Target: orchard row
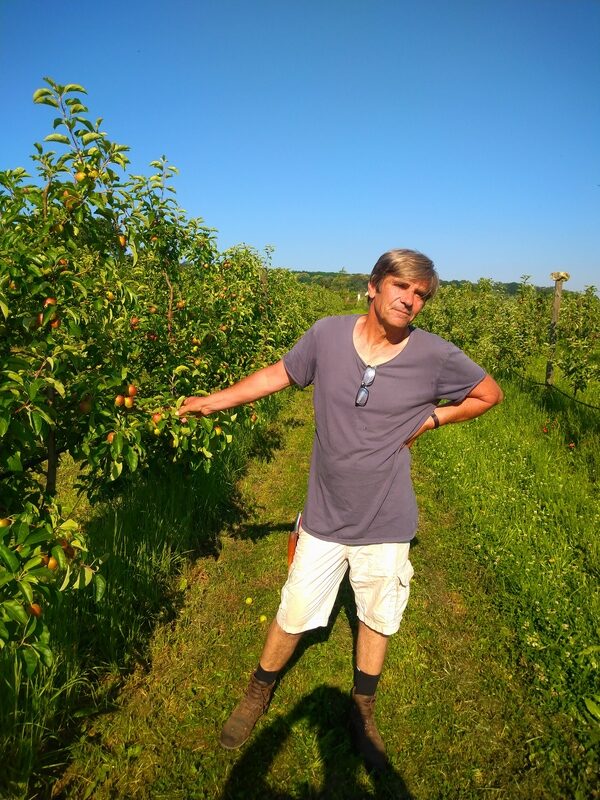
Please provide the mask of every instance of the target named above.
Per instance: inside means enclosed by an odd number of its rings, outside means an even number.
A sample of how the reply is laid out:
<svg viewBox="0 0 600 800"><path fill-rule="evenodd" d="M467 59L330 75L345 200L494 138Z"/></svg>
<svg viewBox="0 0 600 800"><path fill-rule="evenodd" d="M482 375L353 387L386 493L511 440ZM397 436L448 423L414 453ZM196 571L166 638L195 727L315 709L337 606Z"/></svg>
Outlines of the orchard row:
<svg viewBox="0 0 600 800"><path fill-rule="evenodd" d="M223 388L251 371L275 361L319 315L325 313L325 290L306 290L286 271L269 269L265 258L245 246L218 253L213 232L197 219L188 219L176 202L170 182L176 170L163 159L153 162L150 178L125 175L127 147L110 142L99 121L88 120L82 86L49 84L35 93L34 100L55 110L53 130L44 141L60 148L60 153L35 144L36 181L21 168L0 173L0 647L18 648L29 672L53 660L43 612L59 591L94 586L98 599L105 588L98 561L90 559L84 538L73 520L64 520L56 500L56 474L61 454L68 453L81 465L81 488L94 500L126 473L157 462L186 461L192 469L209 469L211 460L232 442L237 425L256 425L259 411L251 408L213 418L180 420L174 411L185 395Z"/></svg>

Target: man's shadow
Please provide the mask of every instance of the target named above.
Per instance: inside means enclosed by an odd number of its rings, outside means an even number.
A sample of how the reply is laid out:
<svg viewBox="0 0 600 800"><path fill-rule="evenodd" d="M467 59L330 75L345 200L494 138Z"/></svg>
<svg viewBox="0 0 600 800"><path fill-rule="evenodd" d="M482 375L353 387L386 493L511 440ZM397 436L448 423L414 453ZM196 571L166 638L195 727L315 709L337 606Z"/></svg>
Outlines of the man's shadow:
<svg viewBox="0 0 600 800"><path fill-rule="evenodd" d="M220 800L250 800L254 798L265 800L366 800L414 800L400 774L391 766L379 773L371 773L372 792L359 783L358 774L362 761L352 748L347 723L350 711L351 697L335 687L323 685L318 687L298 702L288 714L280 715L270 722L267 717L231 771ZM323 774L322 785L318 790L306 781L290 776L290 793L269 786L267 778L274 760L294 733L293 728L303 719L316 734ZM300 763L297 770L301 776L304 771Z"/></svg>

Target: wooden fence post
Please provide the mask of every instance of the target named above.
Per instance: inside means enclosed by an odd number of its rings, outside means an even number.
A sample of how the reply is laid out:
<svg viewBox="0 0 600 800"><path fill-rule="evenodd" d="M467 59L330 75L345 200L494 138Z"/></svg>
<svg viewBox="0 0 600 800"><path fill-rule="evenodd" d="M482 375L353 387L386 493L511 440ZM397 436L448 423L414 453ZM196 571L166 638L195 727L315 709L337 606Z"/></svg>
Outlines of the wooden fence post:
<svg viewBox="0 0 600 800"><path fill-rule="evenodd" d="M550 325L548 338L550 349L550 355L546 367L546 372L545 383L547 387L553 385L554 371L553 359L555 355L556 347L556 332L559 316L563 283L570 278L570 274L566 272L553 272L550 276L555 282L552 316Z"/></svg>

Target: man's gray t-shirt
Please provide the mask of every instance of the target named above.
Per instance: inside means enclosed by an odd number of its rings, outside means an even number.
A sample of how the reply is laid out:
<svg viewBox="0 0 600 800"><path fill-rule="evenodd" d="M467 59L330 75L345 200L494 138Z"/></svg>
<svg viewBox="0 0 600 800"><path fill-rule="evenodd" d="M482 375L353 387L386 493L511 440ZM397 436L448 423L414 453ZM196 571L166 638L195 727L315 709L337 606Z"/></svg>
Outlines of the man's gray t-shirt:
<svg viewBox="0 0 600 800"><path fill-rule="evenodd" d="M292 381L302 387L314 384L315 431L307 497L302 524L306 531L318 538L353 545L408 541L414 537L417 526L417 507L410 474L410 450L403 445L430 415L439 400L460 401L485 377L486 372L454 345L433 334L414 327L404 349L389 361L376 367L376 375L365 407L355 407L355 399L366 366L353 345L353 331L359 315L325 317L318 321L282 359Z"/></svg>

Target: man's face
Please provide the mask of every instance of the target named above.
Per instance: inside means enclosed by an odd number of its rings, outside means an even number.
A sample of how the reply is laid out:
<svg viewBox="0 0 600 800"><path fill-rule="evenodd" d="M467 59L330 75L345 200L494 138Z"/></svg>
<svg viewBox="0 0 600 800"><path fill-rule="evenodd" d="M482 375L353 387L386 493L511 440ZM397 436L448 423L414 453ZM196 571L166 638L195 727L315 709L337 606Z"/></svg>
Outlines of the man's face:
<svg viewBox="0 0 600 800"><path fill-rule="evenodd" d="M388 274L381 283L378 291L370 282L368 287L369 295L372 299L370 308L380 322L393 328L405 328L414 320L425 304L429 286L427 281L407 279Z"/></svg>

